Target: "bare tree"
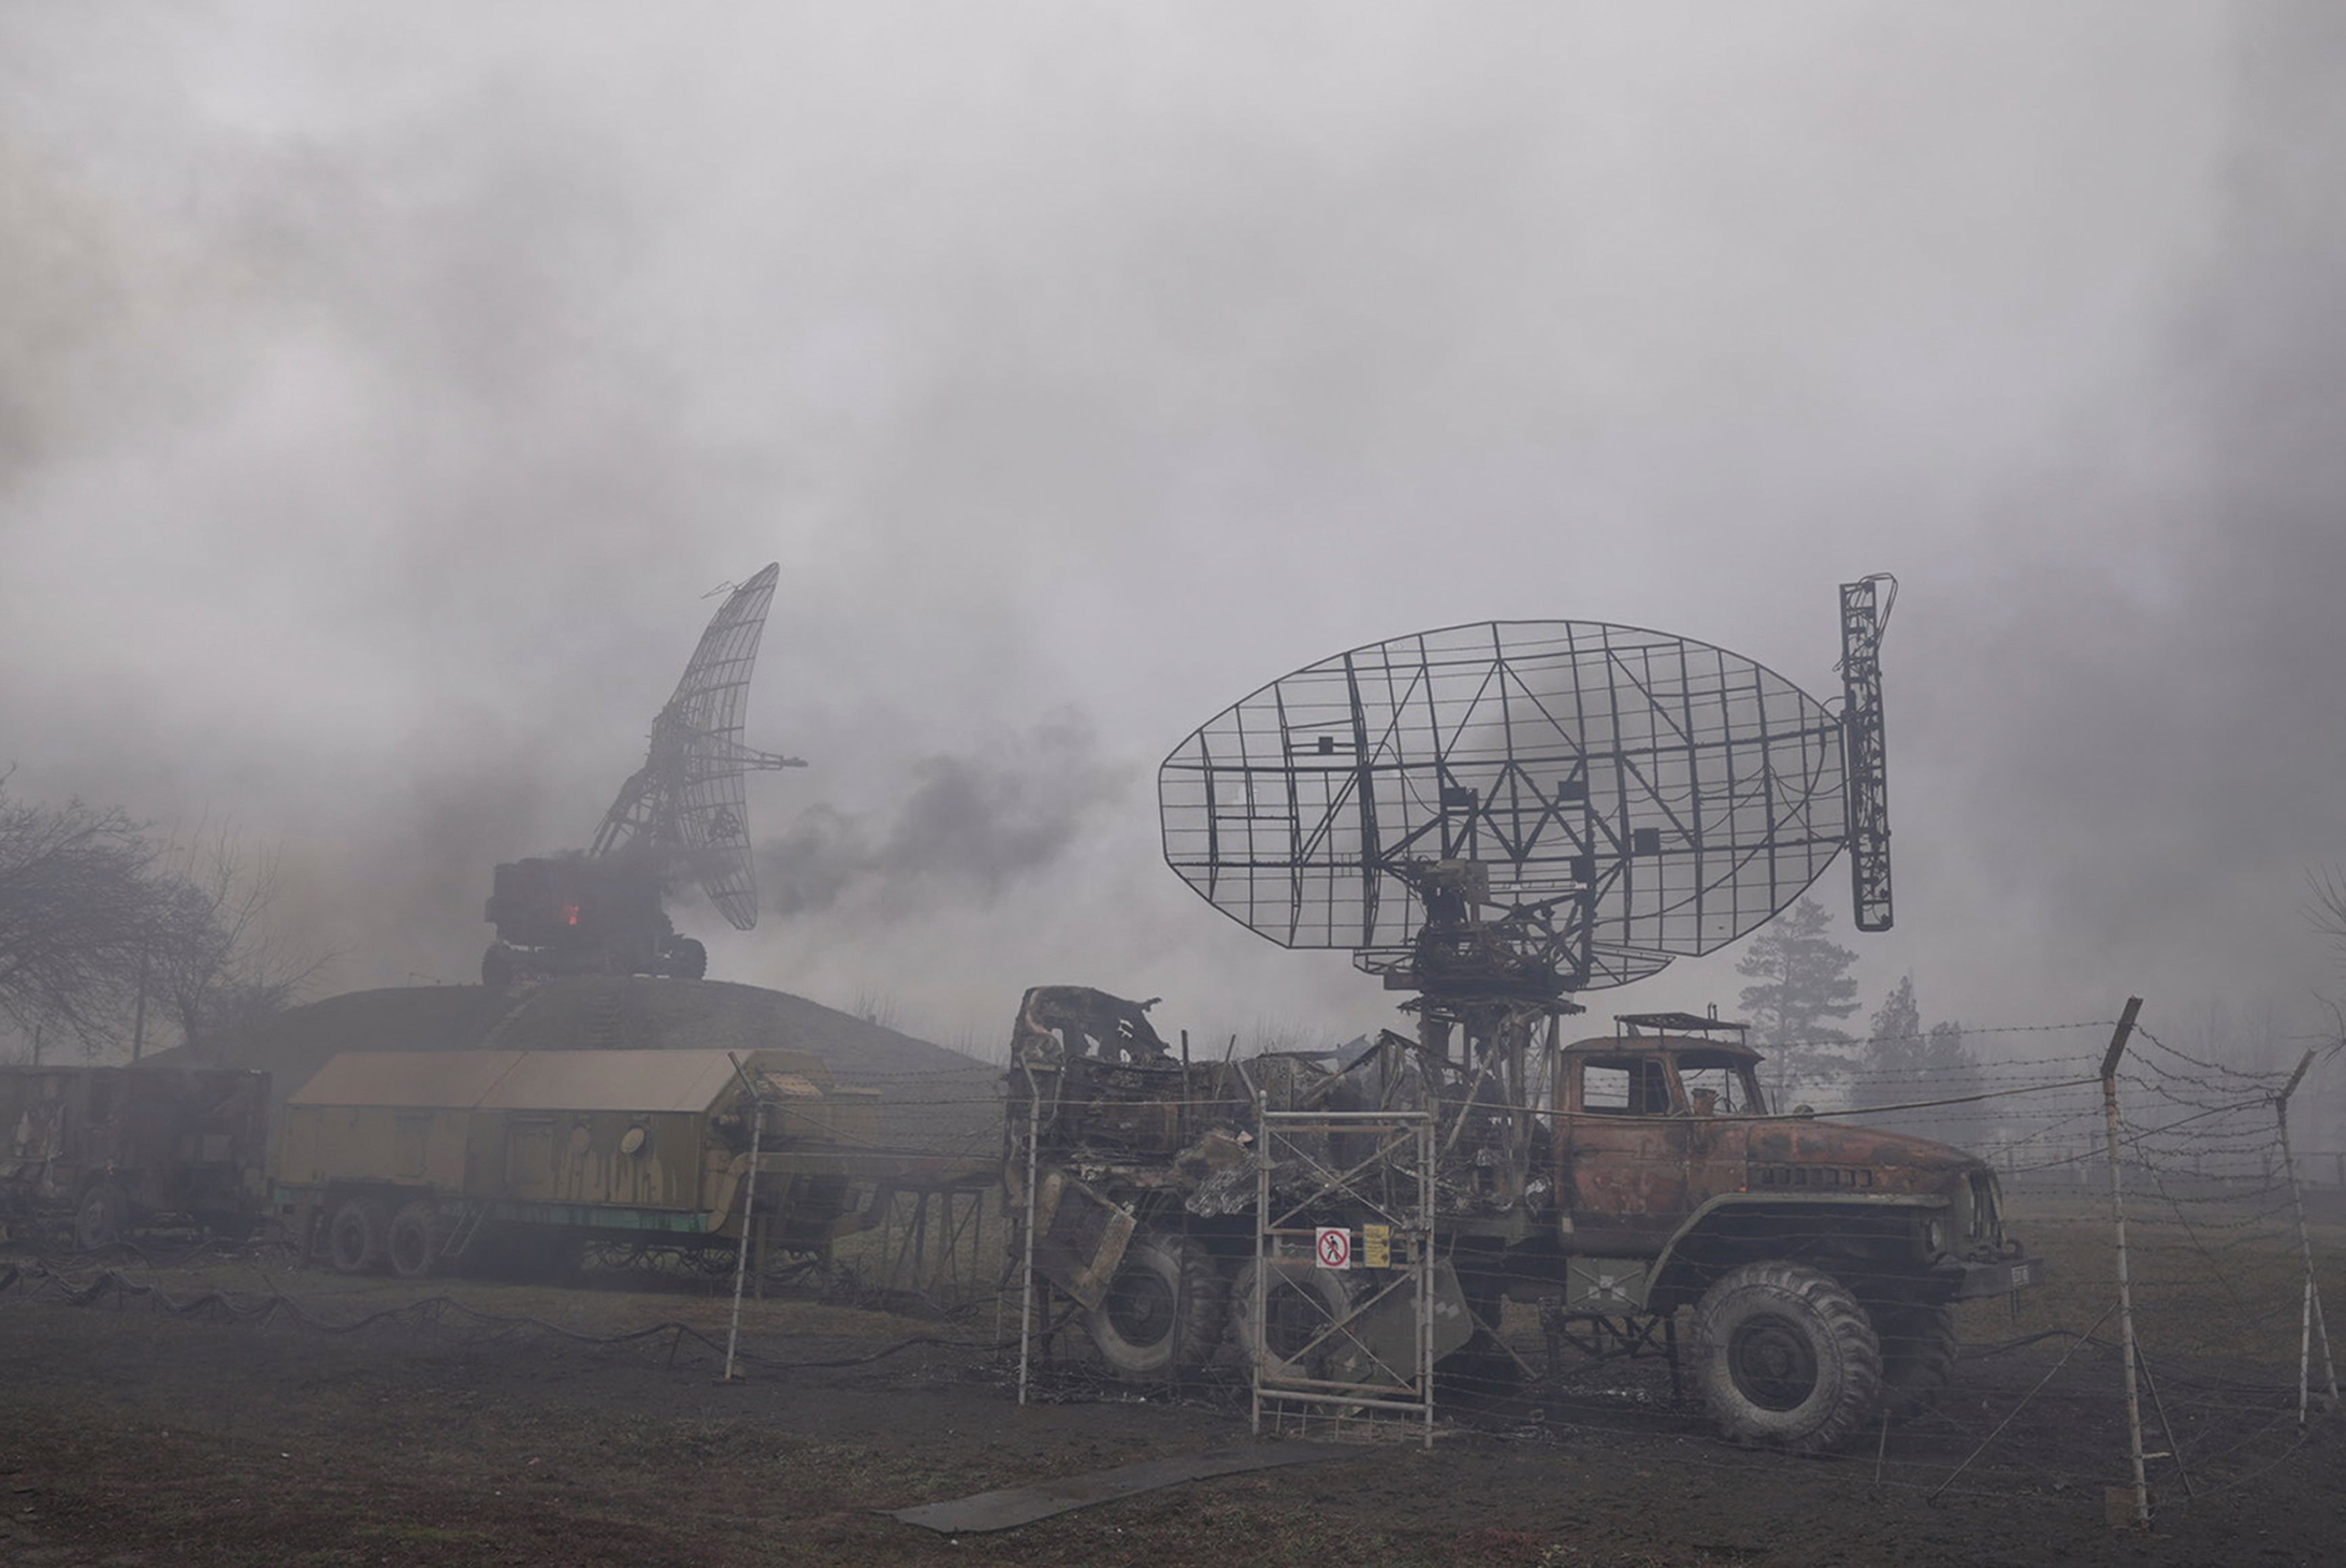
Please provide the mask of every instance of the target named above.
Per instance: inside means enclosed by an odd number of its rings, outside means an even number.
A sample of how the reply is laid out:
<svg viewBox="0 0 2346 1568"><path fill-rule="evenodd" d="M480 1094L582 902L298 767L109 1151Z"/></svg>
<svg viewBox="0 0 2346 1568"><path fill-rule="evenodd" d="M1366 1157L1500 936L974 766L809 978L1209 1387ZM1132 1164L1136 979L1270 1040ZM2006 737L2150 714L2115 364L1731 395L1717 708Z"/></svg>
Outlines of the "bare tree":
<svg viewBox="0 0 2346 1568"><path fill-rule="evenodd" d="M333 955L291 941L270 916L278 892L278 858L274 849L249 849L232 826L197 835L153 881L153 935L146 957L146 985L154 1003L176 1028L191 1054L201 1057L218 1042L291 1004Z"/></svg>
<svg viewBox="0 0 2346 1568"><path fill-rule="evenodd" d="M2316 930L2331 939L2337 949L2341 965L2346 965L2346 874L2332 867L2309 868L2306 874L2310 895L2304 912Z"/></svg>
<svg viewBox="0 0 2346 1568"><path fill-rule="evenodd" d="M135 988L138 962L153 931L155 846L138 824L119 810L95 809L76 799L54 808L18 800L7 794L5 774L0 774L0 1013L26 1033L54 1030L94 1052L117 1034L123 1009Z"/></svg>

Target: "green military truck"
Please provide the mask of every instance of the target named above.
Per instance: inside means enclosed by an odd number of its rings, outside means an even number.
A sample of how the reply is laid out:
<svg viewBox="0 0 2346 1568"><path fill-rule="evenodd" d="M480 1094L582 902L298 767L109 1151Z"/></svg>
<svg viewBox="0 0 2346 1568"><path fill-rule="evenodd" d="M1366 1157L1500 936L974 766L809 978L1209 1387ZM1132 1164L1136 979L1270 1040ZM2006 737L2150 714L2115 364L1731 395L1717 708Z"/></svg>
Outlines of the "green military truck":
<svg viewBox="0 0 2346 1568"><path fill-rule="evenodd" d="M877 1139L877 1093L837 1085L821 1059L799 1052L690 1050L349 1052L331 1059L286 1105L274 1190L304 1253L348 1274L385 1270L413 1279L468 1261L554 1267L573 1263L588 1242L619 1242L693 1249L738 1248L747 1209L755 1208L751 1242L761 1256L777 1250L826 1256L834 1238L864 1222L849 1206L865 1171L857 1156Z"/></svg>
<svg viewBox="0 0 2346 1568"><path fill-rule="evenodd" d="M1954 1303L2034 1285L2044 1270L2004 1228L1994 1173L1980 1159L1938 1143L1767 1106L1753 1052L1716 1021L1679 1014L1645 1016L1617 1033L1535 1050L1522 1089L1390 1033L1337 1069L1303 1055L1190 1063L1173 1057L1137 1004L1080 987L1039 987L1023 1002L1007 1081L1005 1180L1016 1209L1035 1172L1036 1272L1086 1308L1089 1334L1110 1368L1131 1379L1158 1378L1211 1359L1227 1331L1258 1363L1310 1377L1326 1373L1295 1360L1381 1284L1374 1268L1329 1269L1263 1247L1256 1214L1264 1110L1354 1113L1429 1109L1434 1117L1435 1355L1467 1348L1460 1304L1484 1335L1497 1331L1504 1299L1538 1301L1551 1319L1609 1326L1614 1343L1678 1346L1680 1313L1698 1388L1723 1433L1808 1452L1835 1447L1886 1413L1902 1419L1932 1405L1956 1362ZM1358 1257L1375 1214L1352 1197L1384 1180L1370 1147L1334 1132L1303 1158L1274 1159L1270 1182L1284 1226L1345 1230Z"/></svg>

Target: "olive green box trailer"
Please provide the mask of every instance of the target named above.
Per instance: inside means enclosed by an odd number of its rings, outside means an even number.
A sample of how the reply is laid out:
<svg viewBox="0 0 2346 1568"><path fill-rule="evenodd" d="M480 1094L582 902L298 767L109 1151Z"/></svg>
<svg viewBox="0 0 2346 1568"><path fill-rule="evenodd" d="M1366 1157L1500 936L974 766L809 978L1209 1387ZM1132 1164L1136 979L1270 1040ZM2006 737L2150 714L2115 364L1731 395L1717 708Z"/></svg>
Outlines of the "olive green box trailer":
<svg viewBox="0 0 2346 1568"><path fill-rule="evenodd" d="M845 1227L852 1171L842 1155L876 1141L877 1094L836 1085L820 1058L785 1050L586 1051L345 1052L288 1099L277 1169L276 1194L308 1256L321 1251L340 1270L422 1276L461 1258L548 1263L597 1239L691 1247L738 1245L756 1146L756 1239L760 1247L821 1253Z"/></svg>

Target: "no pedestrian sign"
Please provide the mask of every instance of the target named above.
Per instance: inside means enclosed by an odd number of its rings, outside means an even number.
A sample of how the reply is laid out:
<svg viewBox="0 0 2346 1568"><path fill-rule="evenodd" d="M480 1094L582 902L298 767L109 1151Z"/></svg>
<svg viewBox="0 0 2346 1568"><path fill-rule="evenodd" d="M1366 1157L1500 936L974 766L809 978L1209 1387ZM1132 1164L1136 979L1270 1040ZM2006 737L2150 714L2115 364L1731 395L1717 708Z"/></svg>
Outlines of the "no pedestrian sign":
<svg viewBox="0 0 2346 1568"><path fill-rule="evenodd" d="M1349 1229L1339 1227L1319 1227L1316 1232L1315 1253L1319 1268L1332 1269L1345 1269L1352 1267L1352 1237Z"/></svg>

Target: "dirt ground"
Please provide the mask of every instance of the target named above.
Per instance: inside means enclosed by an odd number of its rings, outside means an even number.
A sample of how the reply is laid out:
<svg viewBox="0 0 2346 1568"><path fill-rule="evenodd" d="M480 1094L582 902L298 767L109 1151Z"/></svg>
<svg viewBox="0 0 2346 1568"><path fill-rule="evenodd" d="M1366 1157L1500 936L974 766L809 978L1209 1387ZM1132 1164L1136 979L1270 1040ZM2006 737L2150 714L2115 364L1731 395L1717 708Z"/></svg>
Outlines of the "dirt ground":
<svg viewBox="0 0 2346 1568"><path fill-rule="evenodd" d="M1193 1483L1064 1515L1005 1533L947 1540L888 1518L884 1511L1247 1440L1244 1394L1209 1388L1141 1398L1064 1369L1046 1384L1054 1402L1020 1409L988 1314L950 1326L785 1300L750 1304L743 1344L760 1359L745 1380L722 1385L713 1352L671 1329L614 1345L572 1339L683 1322L722 1343L725 1300L705 1285L626 1281L597 1288L363 1282L219 1263L124 1273L185 1305L211 1287L248 1308L280 1288L308 1315L159 1310L159 1297L111 1295L82 1307L35 1278L0 1293L0 1564L702 1564L989 1562L1045 1564L1457 1563L1619 1568L1650 1564L2336 1563L2346 1552L2340 1420L2318 1421L2301 1441L2269 1391L2207 1404L2241 1431L2200 1447L2229 1460L2188 1502L2162 1479L2157 1528L2147 1535L2106 1525L2102 1484L2126 1480L2123 1436L2096 1383L2055 1380L1934 1503L1925 1497L2054 1363L2052 1343L1965 1365L1949 1414L1896 1431L1881 1452L1810 1461L1722 1445L1695 1412L1669 1408L1651 1364L1574 1376L1568 1394L1484 1400L1429 1452L1400 1444L1347 1448L1331 1462ZM949 1339L840 1367L917 1336Z"/></svg>

